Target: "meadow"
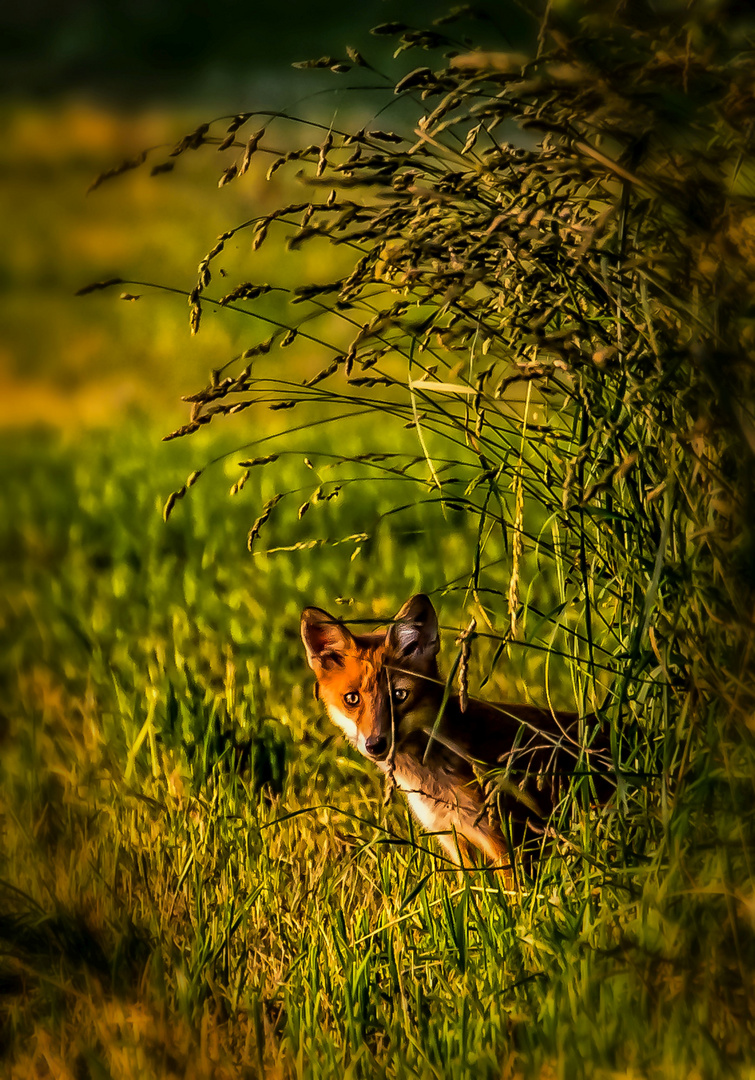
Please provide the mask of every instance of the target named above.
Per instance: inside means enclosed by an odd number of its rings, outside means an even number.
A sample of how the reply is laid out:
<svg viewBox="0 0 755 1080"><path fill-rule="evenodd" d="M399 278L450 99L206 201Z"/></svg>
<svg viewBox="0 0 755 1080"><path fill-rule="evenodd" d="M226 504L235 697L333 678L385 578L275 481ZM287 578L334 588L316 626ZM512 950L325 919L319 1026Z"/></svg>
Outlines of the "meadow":
<svg viewBox="0 0 755 1080"><path fill-rule="evenodd" d="M747 466L749 368L740 360L753 332L743 283L753 235L744 200L753 172L717 113L708 154L729 164L702 177L656 146L632 168L581 148L489 146L464 112L463 141L423 127L436 150L410 159L401 136L331 134L299 153L272 136L265 158L338 183L363 152L391 201L390 243L382 245L384 200L353 207L354 182L336 209L362 230L331 251L328 221L341 189L272 220L275 208L302 197L284 167L267 183L262 170L218 184L240 144L186 114L127 118L83 106L12 111L1 163L11 198L30 209L10 222L0 444L0 1054L12 1078L396 1077L752 1077L755 943L752 682ZM441 615L443 672L458 671L461 633L476 618L467 687L473 696L597 712L610 738L617 793L599 808L570 784L556 826L515 880L482 869L457 872L394 795L386 807L381 777L335 731L316 702L299 635L299 611L312 604L367 625L387 621L415 591L428 592ZM173 145L178 130L202 153L180 153L176 177L137 168L82 196L92 177L148 144ZM736 207L709 236L707 215L658 194L666 186ZM500 108L501 61L470 79L488 109ZM188 419L177 396L194 392L192 438L161 439ZM206 257L216 235L247 219L219 260ZM531 119L540 83L528 80L513 104ZM252 259L253 279L225 306L208 287L232 290ZM468 105L466 68L442 76ZM75 298L81 285L116 276L123 284ZM537 184L542 161L567 182ZM677 289L677 257L695 287ZM337 358L320 371L324 340ZM737 84L725 101L736 120Z"/></svg>
<svg viewBox="0 0 755 1080"><path fill-rule="evenodd" d="M12 460L4 455L2 490L11 507L2 534L4 617L3 1041L12 1076L134 1076L464 1076L604 1074L689 1076L689 1058L675 1066L681 1045L693 1048L701 1075L713 1075L721 1062L708 1037L705 995L672 973L680 895L657 896L659 862L637 854L614 813L582 820L520 890L508 890L491 875L456 874L416 829L398 797L385 812L379 776L328 724L314 698L297 631L301 605L318 603L350 616L389 617L420 586L436 594L450 666L459 625L459 600L438 595L459 538L428 510L413 509L401 528L384 529L352 559L327 546L249 558L242 525L266 493L263 468L244 490L245 504L229 504L226 482L193 492L166 526L160 513L165 492L198 452L164 448L118 430L86 434L72 444L51 433L14 437ZM373 504L325 503L334 537L351 536L393 505L377 484ZM537 660L498 665L488 697L518 699L544 679ZM297 484L300 462L280 466L276 483ZM664 966L665 1001L647 986ZM557 697L568 697L568 671L555 680Z"/></svg>

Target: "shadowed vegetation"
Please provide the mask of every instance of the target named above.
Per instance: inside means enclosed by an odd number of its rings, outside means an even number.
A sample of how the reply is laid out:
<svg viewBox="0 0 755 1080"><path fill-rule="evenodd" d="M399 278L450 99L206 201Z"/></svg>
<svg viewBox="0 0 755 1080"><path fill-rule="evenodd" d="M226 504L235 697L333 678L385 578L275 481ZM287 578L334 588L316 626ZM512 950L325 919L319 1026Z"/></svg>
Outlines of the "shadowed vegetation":
<svg viewBox="0 0 755 1080"><path fill-rule="evenodd" d="M216 1074L441 1076L715 1074L752 1068L753 874L753 537L752 284L755 265L751 88L754 68L745 25L717 5L671 8L662 21L644 10L556 7L543 17L531 55L513 55L489 22L475 52L453 19L423 30L392 23L375 29L402 53L423 49L421 64L386 89L358 127L251 112L196 127L171 152L144 159L157 173L219 148L219 188L293 173L282 204L229 224L200 260L197 279L185 291L194 336L216 310L247 323L248 345L219 362L160 455L130 431L92 439L81 456L59 449L53 490L33 441L8 475L7 595L15 629L6 669L13 749L4 766L10 799L5 847L6 1042L20 1062L77 1060L92 1074ZM445 671L460 668L471 693L597 713L609 741L617 792L605 808L591 811L585 785L570 785L519 891L486 874L453 875L398 805L382 812L378 778L325 729L316 733L296 627L305 602L384 620L417 590L435 594L445 628ZM370 58L351 50L309 65L380 82ZM178 471L187 477L155 516L155 490ZM471 663L452 643L473 616ZM119 276L82 290L137 288ZM60 1017L76 1000L77 1025Z"/></svg>

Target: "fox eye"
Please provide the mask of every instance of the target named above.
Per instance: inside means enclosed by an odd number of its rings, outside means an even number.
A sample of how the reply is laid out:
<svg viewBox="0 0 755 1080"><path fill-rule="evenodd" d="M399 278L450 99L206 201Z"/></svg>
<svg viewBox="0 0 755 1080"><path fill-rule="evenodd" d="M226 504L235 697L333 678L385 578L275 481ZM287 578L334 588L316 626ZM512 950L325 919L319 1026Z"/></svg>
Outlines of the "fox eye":
<svg viewBox="0 0 755 1080"><path fill-rule="evenodd" d="M359 692L353 691L345 694L344 696L344 700L346 704L352 707L356 706L360 702L360 697Z"/></svg>
<svg viewBox="0 0 755 1080"><path fill-rule="evenodd" d="M393 699L397 702L401 702L405 701L409 694L408 689L404 688L395 688L393 691Z"/></svg>

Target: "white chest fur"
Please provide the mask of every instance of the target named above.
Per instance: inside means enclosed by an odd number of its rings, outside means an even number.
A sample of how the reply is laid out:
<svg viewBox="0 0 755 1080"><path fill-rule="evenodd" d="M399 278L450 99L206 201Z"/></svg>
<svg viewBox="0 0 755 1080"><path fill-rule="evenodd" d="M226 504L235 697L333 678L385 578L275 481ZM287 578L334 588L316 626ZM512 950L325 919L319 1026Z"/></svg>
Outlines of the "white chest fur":
<svg viewBox="0 0 755 1080"><path fill-rule="evenodd" d="M412 756L398 753L395 770L396 784L405 796L413 814L422 828L435 836L456 863L459 857L459 838L465 838L482 851L493 861L497 861L501 853L490 829L484 821L477 823L480 807L479 794L472 791L456 778L444 775L438 770L426 767ZM331 718L341 729L349 740L368 759L364 739L351 717L330 705L328 711ZM383 773L388 770L386 761L376 763Z"/></svg>
<svg viewBox="0 0 755 1080"><path fill-rule="evenodd" d="M478 822L480 803L469 790L439 777L430 770L416 765L406 771L397 767L395 777L397 785L404 793L411 810L420 825L428 832L435 835L454 861L458 861L460 853L459 843L465 839L482 851L494 862L499 858L500 852L486 821Z"/></svg>

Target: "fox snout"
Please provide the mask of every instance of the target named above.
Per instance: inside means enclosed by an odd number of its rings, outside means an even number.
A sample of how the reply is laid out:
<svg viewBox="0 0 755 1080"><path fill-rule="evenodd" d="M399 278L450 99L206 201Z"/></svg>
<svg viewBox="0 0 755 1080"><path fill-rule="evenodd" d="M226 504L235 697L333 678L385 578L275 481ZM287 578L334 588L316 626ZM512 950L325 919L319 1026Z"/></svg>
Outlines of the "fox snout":
<svg viewBox="0 0 755 1080"><path fill-rule="evenodd" d="M364 753L373 760L377 762L385 760L391 748L393 739L393 725L391 717L391 708L387 693L378 687L370 698L365 701L364 713L362 722L365 733L363 744Z"/></svg>
<svg viewBox="0 0 755 1080"><path fill-rule="evenodd" d="M371 758L377 761L384 760L388 753L389 747L388 739L382 735L372 735L365 739L365 749Z"/></svg>

